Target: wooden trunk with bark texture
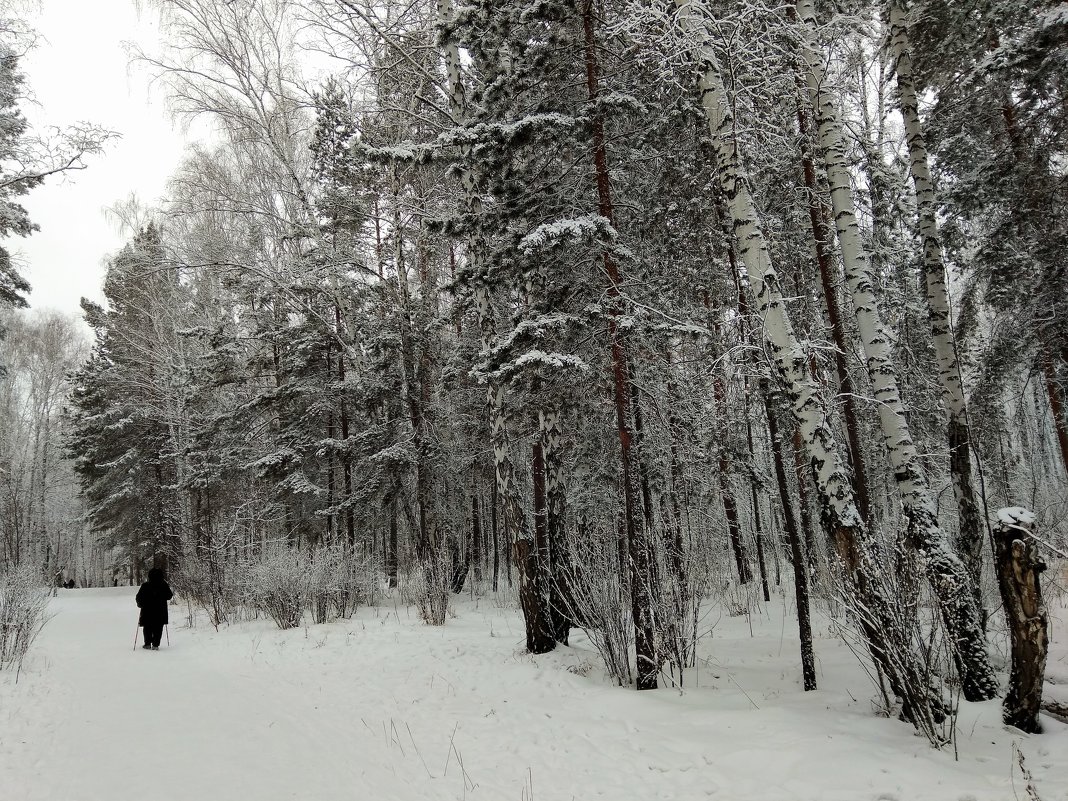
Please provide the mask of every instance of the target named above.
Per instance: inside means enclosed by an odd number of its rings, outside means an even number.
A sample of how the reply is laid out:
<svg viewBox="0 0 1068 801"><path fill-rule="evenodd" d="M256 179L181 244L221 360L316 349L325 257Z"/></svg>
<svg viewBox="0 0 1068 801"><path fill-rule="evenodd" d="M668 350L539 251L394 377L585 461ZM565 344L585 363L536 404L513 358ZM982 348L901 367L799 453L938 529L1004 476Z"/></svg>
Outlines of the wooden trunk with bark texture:
<svg viewBox="0 0 1068 801"><path fill-rule="evenodd" d="M636 663L636 686L638 690L657 689L660 660L657 653L654 594L660 590L654 578L650 536L643 514L640 454L635 442L634 417L636 405L631 384L631 359L619 320L622 314L621 277L618 264L607 247L602 254L603 269L608 280L607 293L609 308L608 324L617 430L620 444L624 520L627 538ZM598 48L594 28L594 9L592 0L583 0L582 13L588 98L594 109L591 122L592 144L598 213L612 224L614 213L603 116L596 106L599 96L599 71Z"/></svg>
<svg viewBox="0 0 1068 801"><path fill-rule="evenodd" d="M491 381L487 389L490 423L490 439L494 457L495 490L501 501L504 538L511 546L518 573L519 593L525 620L527 649L533 653L541 653L555 648L555 639L546 639L546 632L551 632L547 595L539 591L539 563L532 533L528 526L520 495L512 443L509 437L509 420L505 388ZM482 267L482 243L477 229L471 233L467 244L469 267L473 280L473 303L478 321L482 354L490 353L495 336L495 325L490 289ZM469 111L462 78L460 50L454 38L446 34L441 41L448 79L449 111L455 124L460 125L469 121ZM475 217L481 209L481 198L475 173L465 165L460 174L467 210ZM451 0L437 0L437 14L443 30L451 31L455 14ZM461 164L470 165L470 144L461 146ZM512 585L511 560L506 565L508 584Z"/></svg>
<svg viewBox="0 0 1068 801"><path fill-rule="evenodd" d="M1034 517L1027 509L1013 508L999 511L999 522L993 531L996 571L1011 642L1011 670L1008 688L1003 703L1003 721L1028 733L1041 733L1039 712L1041 707L1045 665L1048 651L1048 616L1041 592L1039 574L1047 567L1038 554L1036 542L1031 534Z"/></svg>
<svg viewBox="0 0 1068 801"><path fill-rule="evenodd" d="M734 119L707 21L685 0L675 0L680 12L679 23L694 43L693 52L697 65L701 105L708 121L720 184L732 222L736 248L752 290L767 350L782 379L785 394L807 452L820 504L856 602L860 629L872 657L905 707L904 714L933 742L940 738L935 726L944 713L941 697L929 685L925 668L900 613L899 605L878 562L877 545L856 508L852 483L838 447L823 398L809 374L806 354L795 334L767 240L764 236L734 135Z"/></svg>
<svg viewBox="0 0 1068 801"><path fill-rule="evenodd" d="M988 700L997 693L997 684L987 655L985 633L973 586L973 579L941 529L935 501L910 430L896 372L892 342L880 312L870 254L863 237L852 193L852 180L836 95L829 91L813 1L797 0L798 33L808 70L808 84L816 117L818 138L828 176L831 201L847 286L877 406L877 416L902 504L906 526L906 541L919 557L939 606L952 647L965 698L970 701Z"/></svg>

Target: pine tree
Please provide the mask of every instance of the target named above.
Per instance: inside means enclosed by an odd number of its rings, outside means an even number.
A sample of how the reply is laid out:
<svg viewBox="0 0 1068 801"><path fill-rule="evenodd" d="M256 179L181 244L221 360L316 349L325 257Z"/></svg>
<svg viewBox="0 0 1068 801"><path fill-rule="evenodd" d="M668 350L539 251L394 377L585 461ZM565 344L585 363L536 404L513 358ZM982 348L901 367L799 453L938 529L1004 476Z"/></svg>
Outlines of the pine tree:
<svg viewBox="0 0 1068 801"><path fill-rule="evenodd" d="M136 236L110 264L104 290L110 309L83 300L86 319L97 335L92 358L74 377L70 448L83 481L91 525L127 551L136 577L144 565L180 554L180 532L184 522L181 502L178 496L185 425L182 390L172 382L175 351L180 347L177 331L169 325L183 293L175 269L166 267L159 231L151 225Z"/></svg>

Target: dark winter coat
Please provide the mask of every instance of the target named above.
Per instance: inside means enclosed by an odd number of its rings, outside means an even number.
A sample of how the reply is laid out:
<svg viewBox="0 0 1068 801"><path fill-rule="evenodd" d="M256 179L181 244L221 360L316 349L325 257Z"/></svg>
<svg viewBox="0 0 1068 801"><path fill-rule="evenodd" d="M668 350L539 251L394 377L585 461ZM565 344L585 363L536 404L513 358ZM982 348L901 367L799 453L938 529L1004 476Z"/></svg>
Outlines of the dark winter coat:
<svg viewBox="0 0 1068 801"><path fill-rule="evenodd" d="M154 568L149 571L149 580L140 587L136 596L136 602L141 611L138 625L145 626L163 626L169 622L167 602L173 597L173 592L163 577L162 569Z"/></svg>

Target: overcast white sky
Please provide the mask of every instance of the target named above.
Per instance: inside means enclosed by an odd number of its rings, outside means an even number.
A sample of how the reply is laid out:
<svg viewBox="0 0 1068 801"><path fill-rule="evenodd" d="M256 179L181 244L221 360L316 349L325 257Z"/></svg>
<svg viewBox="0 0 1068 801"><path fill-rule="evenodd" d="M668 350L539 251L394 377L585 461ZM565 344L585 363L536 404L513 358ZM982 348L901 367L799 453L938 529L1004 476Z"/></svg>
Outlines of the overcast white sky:
<svg viewBox="0 0 1068 801"><path fill-rule="evenodd" d="M134 40L153 48L158 36L153 12L146 10L139 15L132 0L41 0L41 10L33 22L45 39L22 65L40 107L25 110L33 122L60 125L85 119L121 133L122 138L112 142L103 156L92 157L86 170L43 184L24 199L24 204L41 230L28 239L10 238L6 244L13 253L21 252L24 274L34 287L30 301L34 308L50 307L77 314L80 296L100 299L105 258L121 246L122 240L115 226L104 218L103 209L135 192L141 200L150 203L162 194L167 178L176 166L183 150L183 137L169 119L158 88L151 90L145 73L130 69L123 43Z"/></svg>

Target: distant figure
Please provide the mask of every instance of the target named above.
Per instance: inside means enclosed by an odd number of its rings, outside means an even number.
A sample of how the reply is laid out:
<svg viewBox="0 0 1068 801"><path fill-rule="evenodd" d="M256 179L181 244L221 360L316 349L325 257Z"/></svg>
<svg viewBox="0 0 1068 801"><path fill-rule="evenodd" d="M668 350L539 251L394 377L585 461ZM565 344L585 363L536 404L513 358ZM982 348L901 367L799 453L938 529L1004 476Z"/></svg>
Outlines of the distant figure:
<svg viewBox="0 0 1068 801"><path fill-rule="evenodd" d="M69 580L68 580L64 586L67 589L72 589L76 588L76 584L73 578Z"/></svg>
<svg viewBox="0 0 1068 801"><path fill-rule="evenodd" d="M172 590L164 579L163 572L160 568L152 568L148 574L148 581L141 585L136 596L136 602L141 611L139 621L144 633L144 649L158 650L164 627L169 621L167 603L173 596Z"/></svg>

